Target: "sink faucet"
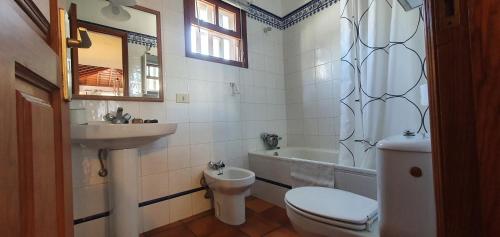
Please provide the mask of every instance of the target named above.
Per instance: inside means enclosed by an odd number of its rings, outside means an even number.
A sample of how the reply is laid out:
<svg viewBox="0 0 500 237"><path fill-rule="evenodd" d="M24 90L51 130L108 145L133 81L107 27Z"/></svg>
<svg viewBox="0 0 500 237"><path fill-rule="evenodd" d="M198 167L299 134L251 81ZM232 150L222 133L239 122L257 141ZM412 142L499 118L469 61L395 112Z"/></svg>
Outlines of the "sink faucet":
<svg viewBox="0 0 500 237"><path fill-rule="evenodd" d="M209 168L214 169L212 170L216 170L218 171L218 175L223 175L223 169L225 166L224 162L221 160L216 162L210 161L208 164Z"/></svg>
<svg viewBox="0 0 500 237"><path fill-rule="evenodd" d="M123 109L122 107L118 107L116 112L115 114L109 113L108 113L104 116L104 120L109 121L113 124L128 124L132 116L131 115L127 113L123 114Z"/></svg>

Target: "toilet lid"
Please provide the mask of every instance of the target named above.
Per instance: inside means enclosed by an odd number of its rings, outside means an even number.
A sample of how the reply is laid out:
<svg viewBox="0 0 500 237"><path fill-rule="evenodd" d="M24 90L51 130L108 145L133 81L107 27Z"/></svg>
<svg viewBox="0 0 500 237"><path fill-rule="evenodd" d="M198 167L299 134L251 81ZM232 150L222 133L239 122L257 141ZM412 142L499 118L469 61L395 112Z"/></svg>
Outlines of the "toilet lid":
<svg viewBox="0 0 500 237"><path fill-rule="evenodd" d="M302 187L288 191L285 196L286 202L298 209L307 213L324 218L360 225L366 224L374 219L377 215L377 201L352 193L336 189L320 187Z"/></svg>

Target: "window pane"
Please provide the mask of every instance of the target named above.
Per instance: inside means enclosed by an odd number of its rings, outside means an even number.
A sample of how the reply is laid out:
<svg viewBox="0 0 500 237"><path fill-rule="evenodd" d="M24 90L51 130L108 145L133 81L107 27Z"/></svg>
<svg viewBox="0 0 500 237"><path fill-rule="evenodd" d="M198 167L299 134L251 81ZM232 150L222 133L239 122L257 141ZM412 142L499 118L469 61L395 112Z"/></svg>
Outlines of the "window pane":
<svg viewBox="0 0 500 237"><path fill-rule="evenodd" d="M226 29L234 31L236 31L236 14L230 11L226 10L222 8L219 8L219 26Z"/></svg>
<svg viewBox="0 0 500 237"><path fill-rule="evenodd" d="M230 54L230 41L228 39L224 39L224 53L223 57L224 59L229 60L231 59Z"/></svg>
<svg viewBox="0 0 500 237"><path fill-rule="evenodd" d="M220 50L220 42L221 42L219 37L213 37L213 56L216 57L221 57Z"/></svg>
<svg viewBox="0 0 500 237"><path fill-rule="evenodd" d="M199 52L197 45L197 40L199 36L198 37L199 28L195 26L192 26L191 29L191 50L194 54L195 53Z"/></svg>
<svg viewBox="0 0 500 237"><path fill-rule="evenodd" d="M231 36L214 31L194 25L191 25L191 52L199 54L207 55L228 60L237 61L241 61L240 56L239 48L240 40Z"/></svg>
<svg viewBox="0 0 500 237"><path fill-rule="evenodd" d="M209 55L209 38L208 31L204 29L202 29L200 30L201 46L201 53L205 55Z"/></svg>
<svg viewBox="0 0 500 237"><path fill-rule="evenodd" d="M201 0L197 0L196 3L196 18L198 18L200 20L213 24L215 24L215 6L207 2Z"/></svg>

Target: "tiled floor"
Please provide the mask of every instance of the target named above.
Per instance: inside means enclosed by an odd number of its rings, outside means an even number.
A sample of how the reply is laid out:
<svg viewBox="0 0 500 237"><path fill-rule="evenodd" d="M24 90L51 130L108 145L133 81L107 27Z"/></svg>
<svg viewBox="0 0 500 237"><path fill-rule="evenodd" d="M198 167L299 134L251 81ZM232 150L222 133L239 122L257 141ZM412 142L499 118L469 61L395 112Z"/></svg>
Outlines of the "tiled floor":
<svg viewBox="0 0 500 237"><path fill-rule="evenodd" d="M212 212L206 212L178 222L144 233L143 237L298 237L298 235L293 229L284 209L254 197L249 197L246 202L246 211L247 221L243 225L237 226L231 226L223 223L216 218Z"/></svg>

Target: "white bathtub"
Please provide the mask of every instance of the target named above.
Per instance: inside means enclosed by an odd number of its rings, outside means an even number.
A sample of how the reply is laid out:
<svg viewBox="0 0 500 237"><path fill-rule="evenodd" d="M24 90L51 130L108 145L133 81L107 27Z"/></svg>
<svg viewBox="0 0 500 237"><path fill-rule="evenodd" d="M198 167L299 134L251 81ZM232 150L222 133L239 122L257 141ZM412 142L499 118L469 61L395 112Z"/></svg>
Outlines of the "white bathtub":
<svg viewBox="0 0 500 237"><path fill-rule="evenodd" d="M371 198L375 200L377 196L376 171L372 170L343 166L338 164L338 151L334 150L317 149L297 147L288 147L283 149L262 151L249 152L249 167L256 175L257 179L251 191L255 196L277 205L284 207L284 194L292 187L293 181L290 172L291 165L296 161L310 162L316 164L328 166L333 166L334 172L334 179L332 182L336 188L351 192Z"/></svg>

